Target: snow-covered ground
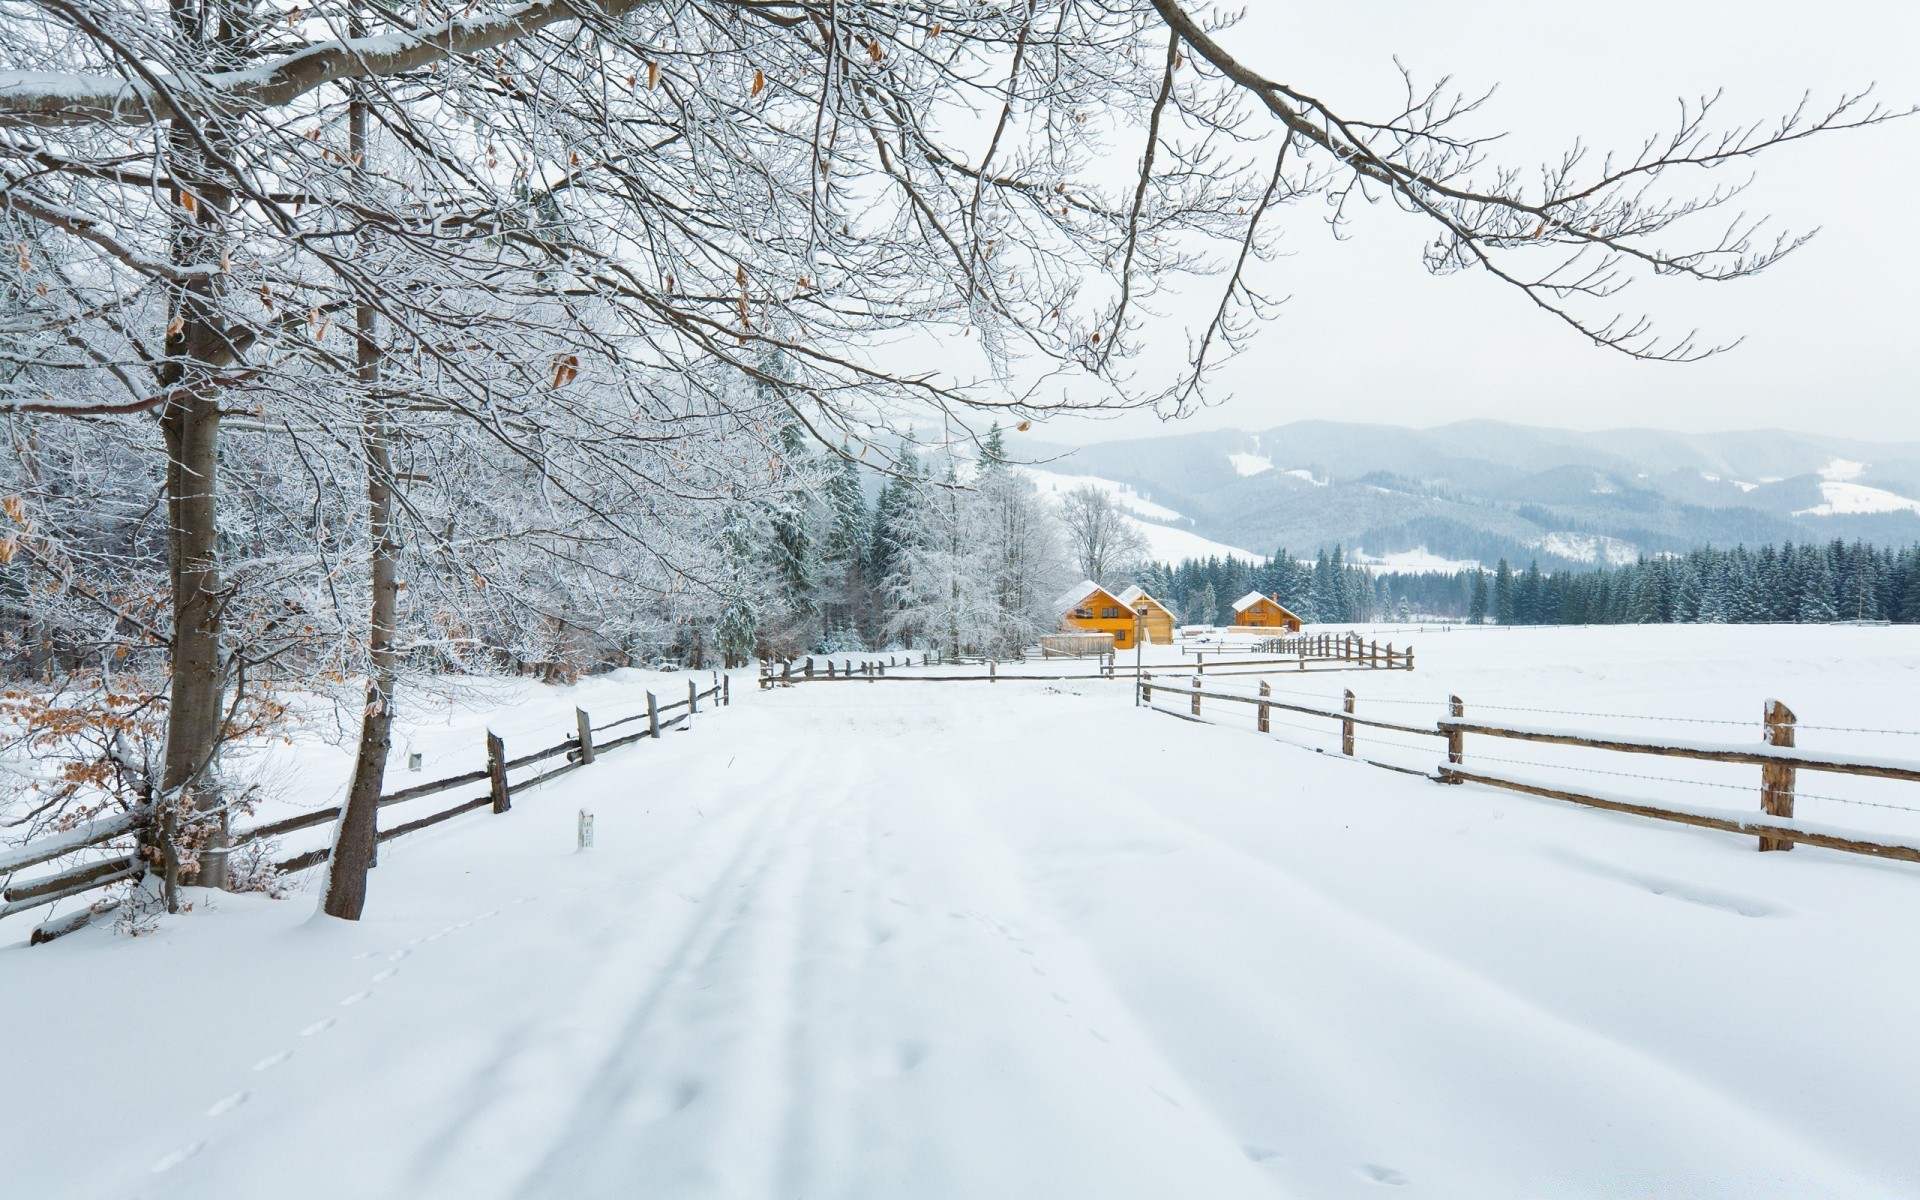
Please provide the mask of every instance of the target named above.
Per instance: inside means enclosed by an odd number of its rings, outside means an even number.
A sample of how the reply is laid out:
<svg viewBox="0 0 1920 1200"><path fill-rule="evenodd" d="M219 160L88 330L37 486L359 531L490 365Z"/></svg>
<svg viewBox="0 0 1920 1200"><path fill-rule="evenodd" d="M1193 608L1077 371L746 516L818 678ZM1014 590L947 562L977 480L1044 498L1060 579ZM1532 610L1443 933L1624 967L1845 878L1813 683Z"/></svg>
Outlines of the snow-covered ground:
<svg viewBox="0 0 1920 1200"><path fill-rule="evenodd" d="M1806 849L1761 856L1750 840L1384 772L1252 733L1250 717L1216 728L1136 710L1125 681L1018 684L840 683L735 693L735 706L517 798L511 815L474 814L384 846L366 922L314 920L311 897L216 896L138 940L93 930L27 950L21 925L0 925L2 1190L23 1197L893 1198L1362 1197L1888 1197L1920 1194L1920 960L1905 948L1920 920L1920 869ZM1415 673L1317 676L1276 686L1419 717L1451 691L1484 716L1497 704L1564 711L1527 718L1598 726L1653 714L1753 722L1766 695L1787 699L1806 722L1920 730L1920 630L1691 627L1381 633L1420 652ZM526 688L496 720L561 721L578 692ZM1909 735L1805 732L1801 742L1904 754ZM574 849L575 813L597 814L597 846ZM582 684L610 711L626 680Z"/></svg>

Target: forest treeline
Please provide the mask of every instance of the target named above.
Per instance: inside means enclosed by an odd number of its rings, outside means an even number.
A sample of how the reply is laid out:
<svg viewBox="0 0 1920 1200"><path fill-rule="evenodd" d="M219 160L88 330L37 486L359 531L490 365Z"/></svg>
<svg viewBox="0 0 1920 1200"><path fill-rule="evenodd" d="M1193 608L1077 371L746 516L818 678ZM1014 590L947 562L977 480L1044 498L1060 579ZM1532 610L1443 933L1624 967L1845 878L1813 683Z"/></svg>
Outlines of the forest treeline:
<svg viewBox="0 0 1920 1200"><path fill-rule="evenodd" d="M1836 540L1824 543L1698 548L1685 555L1642 558L1632 563L1575 571L1542 571L1536 562L1517 569L1503 558L1493 570L1471 569L1451 572L1375 573L1349 563L1339 546L1309 562L1294 559L1283 550L1260 564L1214 558L1153 567L1148 588L1175 605L1183 621L1230 624L1232 600L1252 589L1274 595L1305 620L1333 622L1441 618L1520 625L1668 623L1814 623L1855 620L1920 623L1920 547L1893 548Z"/></svg>

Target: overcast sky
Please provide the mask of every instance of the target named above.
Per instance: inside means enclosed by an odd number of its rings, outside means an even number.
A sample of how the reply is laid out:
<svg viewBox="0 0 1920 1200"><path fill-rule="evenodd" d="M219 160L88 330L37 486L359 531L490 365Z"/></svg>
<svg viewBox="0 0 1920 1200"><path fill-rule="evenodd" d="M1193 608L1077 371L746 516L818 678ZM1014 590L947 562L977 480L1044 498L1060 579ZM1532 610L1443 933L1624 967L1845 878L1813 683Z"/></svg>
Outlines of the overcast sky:
<svg viewBox="0 0 1920 1200"><path fill-rule="evenodd" d="M1747 339L1733 352L1691 366L1638 363L1596 348L1484 275L1427 276L1417 255L1429 229L1395 210L1374 209L1335 242L1315 201L1287 212L1286 254L1268 270L1267 288L1291 297L1280 316L1218 380L1225 404L1171 427L1141 413L1101 423L1051 421L1035 434L1075 442L1224 426L1258 430L1305 416L1423 426L1481 417L1584 429L1642 426L1691 431L1775 427L1920 441L1920 117L1776 151L1753 164L1759 179L1742 207L1821 234L1763 277L1713 286L1658 278L1629 288L1622 306L1659 315L1680 332L1698 326L1706 340ZM1388 111L1399 90L1395 55L1423 81L1450 74L1462 91L1499 87L1474 129L1512 132L1496 159L1531 167L1578 134L1597 147L1633 149L1641 135L1671 128L1677 99L1724 89L1723 121L1777 117L1811 88L1817 101L1872 84L1885 103L1903 108L1920 100L1920 3L1915 0L1617 0L1602 6L1497 0L1391 0L1315 5L1250 0L1246 23L1224 36L1241 56L1292 86L1367 116Z"/></svg>

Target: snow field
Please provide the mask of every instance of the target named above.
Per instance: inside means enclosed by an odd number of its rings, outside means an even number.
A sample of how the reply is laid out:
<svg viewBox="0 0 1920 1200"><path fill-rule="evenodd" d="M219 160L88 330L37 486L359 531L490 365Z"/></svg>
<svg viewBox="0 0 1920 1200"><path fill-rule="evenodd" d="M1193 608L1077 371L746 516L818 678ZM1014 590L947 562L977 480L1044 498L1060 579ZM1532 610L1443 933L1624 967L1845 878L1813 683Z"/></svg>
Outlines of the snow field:
<svg viewBox="0 0 1920 1200"><path fill-rule="evenodd" d="M434 1197L1231 1197L1900 1196L1920 1191L1920 1035L1911 1016L1920 965L1898 945L1920 917L1920 869L1819 851L1758 855L1750 840L1383 772L1228 728L1135 711L1127 683L813 684L761 693L736 678L735 706L517 798L511 815L476 813L384 846L364 923L312 919L312 897L217 896L139 940L89 930L43 948L0 948L9 1116L0 1128L9 1192L37 1197L305 1196ZM1692 628L1418 634L1421 671L1316 678L1312 686L1423 699L1434 690L1621 712L1743 711L1775 680L1801 710L1876 711L1898 725L1920 642L1886 630L1726 631ZM520 720L557 720L589 686L610 711L619 681L516 692ZM598 846L574 850L578 808L597 814Z"/></svg>

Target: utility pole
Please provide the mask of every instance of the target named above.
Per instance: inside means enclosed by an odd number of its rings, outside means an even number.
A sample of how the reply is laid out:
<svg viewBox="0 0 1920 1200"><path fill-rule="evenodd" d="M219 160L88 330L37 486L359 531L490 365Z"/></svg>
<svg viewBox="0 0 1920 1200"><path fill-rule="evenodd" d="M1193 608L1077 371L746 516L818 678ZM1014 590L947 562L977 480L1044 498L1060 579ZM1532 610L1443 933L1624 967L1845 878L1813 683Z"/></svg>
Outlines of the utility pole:
<svg viewBox="0 0 1920 1200"><path fill-rule="evenodd" d="M1145 630L1144 619L1144 613L1137 611L1136 616L1135 641L1136 655L1136 707L1141 706L1142 702L1142 690L1143 674L1142 670L1143 642Z"/></svg>

